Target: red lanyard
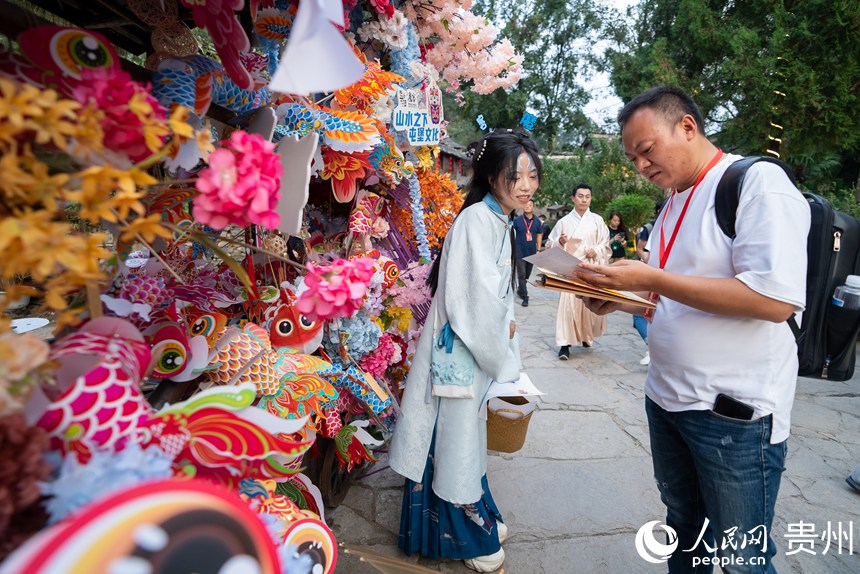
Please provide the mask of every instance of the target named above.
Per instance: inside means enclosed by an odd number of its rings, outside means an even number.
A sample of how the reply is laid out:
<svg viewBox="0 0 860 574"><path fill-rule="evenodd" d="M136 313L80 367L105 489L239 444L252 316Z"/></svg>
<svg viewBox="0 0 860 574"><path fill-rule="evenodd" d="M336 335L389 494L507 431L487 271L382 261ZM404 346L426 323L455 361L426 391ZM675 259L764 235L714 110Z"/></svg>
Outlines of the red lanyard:
<svg viewBox="0 0 860 574"><path fill-rule="evenodd" d="M532 225L534 221L534 217L533 217L526 223L526 218L524 214L522 216L524 223L524 225L526 225L526 232L529 233Z"/></svg>
<svg viewBox="0 0 860 574"><path fill-rule="evenodd" d="M691 199L698 186L702 181L706 175L719 161L722 157L723 153L720 148L715 155L698 177L689 195L686 200L673 231L667 247L665 243L665 237L664 228L666 216L669 212L674 198L677 194L679 190L675 189L669 200L669 204L664 211L664 216L661 222L660 231L659 264L660 269L664 269L668 257L672 249L679 230L684 219Z"/></svg>

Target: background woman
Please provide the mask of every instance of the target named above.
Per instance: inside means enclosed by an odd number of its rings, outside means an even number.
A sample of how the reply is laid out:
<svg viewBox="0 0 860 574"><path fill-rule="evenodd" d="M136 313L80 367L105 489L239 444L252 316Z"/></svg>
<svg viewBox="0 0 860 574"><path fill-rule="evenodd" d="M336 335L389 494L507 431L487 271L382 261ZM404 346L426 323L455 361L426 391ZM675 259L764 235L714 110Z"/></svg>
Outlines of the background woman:
<svg viewBox="0 0 860 574"><path fill-rule="evenodd" d="M451 227L428 279L434 293L431 308L410 370L389 455L390 467L407 478L404 491L399 545L408 555L416 552L433 559L464 559L469 567L482 573L500 569L505 557L500 545L508 533L491 495L486 478L486 422L479 418L479 407L492 380L507 382L518 379L521 366L514 319L513 236L511 230L511 215L530 201L540 182L542 168L535 141L516 130L496 130L477 143L472 161L473 173L464 205ZM435 342L448 331L467 348L471 363L462 365L458 372L473 372L468 385L446 384L444 377L431 375Z"/></svg>
<svg viewBox="0 0 860 574"><path fill-rule="evenodd" d="M626 258L626 251L629 232L623 221L621 214L617 211L613 211L610 215L608 227L609 227L610 245L612 252L609 262L612 263L620 259Z"/></svg>

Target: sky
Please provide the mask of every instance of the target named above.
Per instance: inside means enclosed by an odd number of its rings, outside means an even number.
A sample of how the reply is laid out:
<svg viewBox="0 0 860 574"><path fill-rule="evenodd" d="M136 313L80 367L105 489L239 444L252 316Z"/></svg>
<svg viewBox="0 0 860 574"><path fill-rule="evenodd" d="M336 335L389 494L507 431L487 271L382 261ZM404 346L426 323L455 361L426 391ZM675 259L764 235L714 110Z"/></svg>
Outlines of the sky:
<svg viewBox="0 0 860 574"><path fill-rule="evenodd" d="M608 74L596 74L584 82L585 87L591 95L591 100L584 108L585 114L599 125L603 125L605 118L614 119L622 105L621 99L617 97L612 87ZM637 4L640 0L605 0L607 4L611 6L623 14L629 6ZM596 43L595 47L600 48Z"/></svg>

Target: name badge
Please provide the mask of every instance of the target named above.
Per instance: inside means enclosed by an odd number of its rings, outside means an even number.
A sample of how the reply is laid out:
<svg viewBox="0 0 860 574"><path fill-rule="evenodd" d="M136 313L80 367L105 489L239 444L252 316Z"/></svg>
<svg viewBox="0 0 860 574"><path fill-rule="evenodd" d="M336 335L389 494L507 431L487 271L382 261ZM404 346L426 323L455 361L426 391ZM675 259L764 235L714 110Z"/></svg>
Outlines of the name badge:
<svg viewBox="0 0 860 574"><path fill-rule="evenodd" d="M530 232L526 232L525 237L526 241L528 242L532 241L532 235Z"/></svg>
<svg viewBox="0 0 860 574"><path fill-rule="evenodd" d="M652 320L655 309L649 308L644 310L643 317L650 323ZM660 295L654 292L649 292L648 301L656 304L659 301Z"/></svg>

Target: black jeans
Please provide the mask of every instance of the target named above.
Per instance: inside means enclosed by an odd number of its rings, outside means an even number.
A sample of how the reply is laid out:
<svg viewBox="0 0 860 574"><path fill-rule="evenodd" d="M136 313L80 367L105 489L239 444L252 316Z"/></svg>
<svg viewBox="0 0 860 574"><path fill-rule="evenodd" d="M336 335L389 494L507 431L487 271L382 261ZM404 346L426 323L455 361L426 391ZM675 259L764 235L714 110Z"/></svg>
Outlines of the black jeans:
<svg viewBox="0 0 860 574"><path fill-rule="evenodd" d="M529 277L533 268L533 264L519 258L516 259L517 287L517 295L524 300L528 298L527 284L526 281Z"/></svg>

